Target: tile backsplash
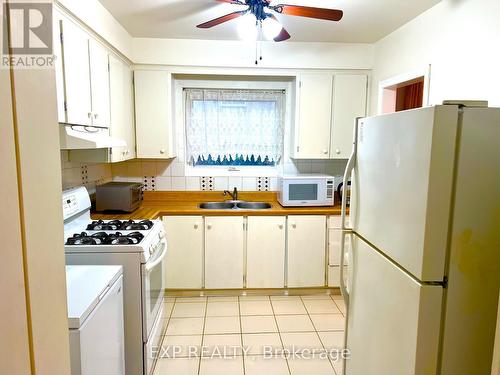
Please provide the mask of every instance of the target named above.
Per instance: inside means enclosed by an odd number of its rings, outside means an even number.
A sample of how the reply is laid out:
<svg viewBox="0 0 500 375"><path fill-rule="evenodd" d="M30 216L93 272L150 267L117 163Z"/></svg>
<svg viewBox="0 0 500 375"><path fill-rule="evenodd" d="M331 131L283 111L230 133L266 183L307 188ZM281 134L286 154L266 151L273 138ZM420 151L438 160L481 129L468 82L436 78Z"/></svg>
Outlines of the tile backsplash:
<svg viewBox="0 0 500 375"><path fill-rule="evenodd" d="M95 192L95 186L112 180L112 169L111 164L95 163L91 163L69 162L69 151L61 151L62 188L64 190L79 186L84 186L91 192Z"/></svg>
<svg viewBox="0 0 500 375"><path fill-rule="evenodd" d="M164 160L153 160L135 159L129 161L110 165L112 177L114 181L140 182L145 184L145 189L151 191L214 191L231 190L235 187L242 191L277 191L277 177L246 177L208 176L200 177L186 176L184 165L176 159ZM343 175L347 160L301 160L296 162L291 161L283 166L285 173L323 173L336 176Z"/></svg>
<svg viewBox="0 0 500 375"><path fill-rule="evenodd" d="M165 160L157 160L135 159L126 162L111 164L70 162L68 151L61 151L62 189L68 189L78 186L85 186L90 192L94 192L97 185L111 181L123 181L144 183L146 191L217 191L237 189L243 191L277 191L277 177L261 177L245 176L239 177L207 176L201 177L185 176L184 164L175 159ZM335 176L343 174L347 160L301 160L287 162L283 167L285 173L324 173Z"/></svg>

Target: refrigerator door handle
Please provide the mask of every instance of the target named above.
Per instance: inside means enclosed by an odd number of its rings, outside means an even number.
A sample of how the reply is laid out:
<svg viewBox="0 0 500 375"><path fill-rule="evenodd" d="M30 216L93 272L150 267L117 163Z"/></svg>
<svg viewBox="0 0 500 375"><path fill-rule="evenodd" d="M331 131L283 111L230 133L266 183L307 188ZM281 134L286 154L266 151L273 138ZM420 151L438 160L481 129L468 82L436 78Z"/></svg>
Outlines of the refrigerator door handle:
<svg viewBox="0 0 500 375"><path fill-rule="evenodd" d="M354 130L352 152L348 161L344 175L344 180L342 196L344 197L341 203L341 223L342 235L340 247L340 288L346 304L346 309L349 309L349 292L344 280L345 254L345 242L346 236L352 232L352 228L346 227L346 215L347 201L346 196L347 182L349 179L355 166L357 150L357 140L358 126L360 118L356 118Z"/></svg>

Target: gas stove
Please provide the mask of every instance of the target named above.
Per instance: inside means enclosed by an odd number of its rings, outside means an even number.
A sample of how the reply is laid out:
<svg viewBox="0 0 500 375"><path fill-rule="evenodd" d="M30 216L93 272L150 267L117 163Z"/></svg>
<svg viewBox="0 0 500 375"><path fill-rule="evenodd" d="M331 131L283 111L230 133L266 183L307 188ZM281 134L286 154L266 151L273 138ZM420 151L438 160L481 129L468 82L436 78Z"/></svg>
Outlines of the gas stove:
<svg viewBox="0 0 500 375"><path fill-rule="evenodd" d="M157 357L151 355L153 348L158 348L165 328L166 310L162 307L165 287L164 262L167 252L167 244L162 220L91 220L90 209L90 197L84 186L64 192L62 201L64 221L64 236L66 265L119 265L123 266L124 298L125 357L126 375L150 375Z"/></svg>
<svg viewBox="0 0 500 375"><path fill-rule="evenodd" d="M90 198L85 188L78 188L64 192L63 198L64 228L65 253L91 252L96 253L132 252L141 253L143 263L147 262L150 258L155 256L165 241L163 223L159 220L91 220L90 211Z"/></svg>

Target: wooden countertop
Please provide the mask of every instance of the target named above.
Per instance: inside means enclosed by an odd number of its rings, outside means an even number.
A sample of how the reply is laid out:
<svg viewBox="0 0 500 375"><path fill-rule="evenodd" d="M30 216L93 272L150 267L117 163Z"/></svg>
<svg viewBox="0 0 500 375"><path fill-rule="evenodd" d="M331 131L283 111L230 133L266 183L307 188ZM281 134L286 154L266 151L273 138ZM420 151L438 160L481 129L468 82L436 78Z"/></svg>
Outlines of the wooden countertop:
<svg viewBox="0 0 500 375"><path fill-rule="evenodd" d="M143 204L135 211L131 213L92 212L91 216L94 221L100 219L107 220L118 219L123 220L136 219L156 219L163 216L197 215L204 216L266 216L289 215L340 215L340 205L325 207L295 207L285 208L280 205L277 200L277 194L274 192L239 192L239 199L252 202L267 202L271 204L272 208L263 210L208 210L199 208L199 204L205 202L217 202L226 200L229 197L224 197L222 192L217 192L209 191L207 192L145 192Z"/></svg>

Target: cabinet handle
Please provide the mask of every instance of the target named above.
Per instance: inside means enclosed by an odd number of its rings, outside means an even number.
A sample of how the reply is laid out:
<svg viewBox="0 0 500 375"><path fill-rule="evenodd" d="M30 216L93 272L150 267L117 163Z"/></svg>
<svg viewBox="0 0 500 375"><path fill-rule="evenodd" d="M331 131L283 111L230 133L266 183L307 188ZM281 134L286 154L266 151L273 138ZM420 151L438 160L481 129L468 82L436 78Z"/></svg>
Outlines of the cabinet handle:
<svg viewBox="0 0 500 375"><path fill-rule="evenodd" d="M283 225L281 224L278 225L279 229L283 229Z"/></svg>
<svg viewBox="0 0 500 375"><path fill-rule="evenodd" d="M208 230L212 229L212 224L207 224L207 228Z"/></svg>
<svg viewBox="0 0 500 375"><path fill-rule="evenodd" d="M323 150L322 153L326 155L327 153L328 155L328 150Z"/></svg>
<svg viewBox="0 0 500 375"><path fill-rule="evenodd" d="M296 228L296 224L297 223L293 222L291 223L290 223L292 227L292 228Z"/></svg>
<svg viewBox="0 0 500 375"><path fill-rule="evenodd" d="M94 119L97 119L98 118L98 114L96 113L94 113Z"/></svg>
<svg viewBox="0 0 500 375"><path fill-rule="evenodd" d="M341 152L341 150L340 149L336 149L336 151L335 151L338 156Z"/></svg>
<svg viewBox="0 0 500 375"><path fill-rule="evenodd" d="M165 150L164 149L160 149L160 154L165 154Z"/></svg>
<svg viewBox="0 0 500 375"><path fill-rule="evenodd" d="M88 118L90 119L92 116L92 112L88 112Z"/></svg>
<svg viewBox="0 0 500 375"><path fill-rule="evenodd" d="M194 224L194 229L198 229L198 224Z"/></svg>

